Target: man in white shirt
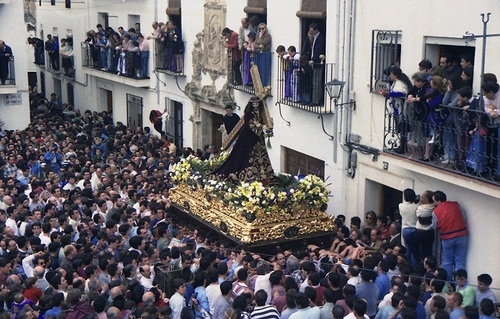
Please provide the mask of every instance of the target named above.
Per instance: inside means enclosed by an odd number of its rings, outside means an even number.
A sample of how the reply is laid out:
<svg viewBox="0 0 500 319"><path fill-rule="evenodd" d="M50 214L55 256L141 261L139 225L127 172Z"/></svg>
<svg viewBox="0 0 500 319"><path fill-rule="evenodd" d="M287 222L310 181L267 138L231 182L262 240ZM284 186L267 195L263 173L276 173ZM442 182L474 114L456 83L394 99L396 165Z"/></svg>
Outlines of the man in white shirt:
<svg viewBox="0 0 500 319"><path fill-rule="evenodd" d="M17 225L16 220L18 213L16 209L12 206L9 206L6 211L8 216L9 216L6 221L5 223L6 227L10 227L14 232L15 237L16 236L19 236L19 230ZM8 197L10 196L6 196L4 197Z"/></svg>
<svg viewBox="0 0 500 319"><path fill-rule="evenodd" d="M39 235L40 241L41 239L41 244L47 245L46 246L47 248L50 243L51 243L50 235L52 228L50 224L51 223L44 222L42 225L42 234Z"/></svg>
<svg viewBox="0 0 500 319"><path fill-rule="evenodd" d="M148 265L144 265L139 268L141 276L140 278L140 282L143 287L144 287L145 291L149 291L153 286L153 280L154 278L151 272L151 267Z"/></svg>
<svg viewBox="0 0 500 319"><path fill-rule="evenodd" d="M295 300L298 310L289 317L289 319L300 319L304 318L313 319L319 319L320 315L320 308L318 307L311 307L309 298L304 293L300 292L296 294L296 296Z"/></svg>
<svg viewBox="0 0 500 319"><path fill-rule="evenodd" d="M186 289L185 282L184 280L180 278L176 278L173 282L175 291L176 291L174 295L170 298L169 304L172 311L171 319L181 319L180 315L183 308L186 307L186 303L184 297L185 292L186 294Z"/></svg>

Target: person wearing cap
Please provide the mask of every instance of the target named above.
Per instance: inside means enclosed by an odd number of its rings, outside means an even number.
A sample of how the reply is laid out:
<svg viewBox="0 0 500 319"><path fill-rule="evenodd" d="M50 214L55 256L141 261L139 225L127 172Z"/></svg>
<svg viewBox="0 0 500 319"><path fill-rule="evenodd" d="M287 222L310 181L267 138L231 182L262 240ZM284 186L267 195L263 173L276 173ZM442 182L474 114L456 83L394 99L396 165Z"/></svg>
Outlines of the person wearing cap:
<svg viewBox="0 0 500 319"><path fill-rule="evenodd" d="M469 285L467 280L468 276L467 275L467 271L463 269L458 269L455 273L455 280L457 284L457 286L456 291L462 294L463 299L462 304L463 307L470 306L474 306L476 297L475 292L473 287Z"/></svg>

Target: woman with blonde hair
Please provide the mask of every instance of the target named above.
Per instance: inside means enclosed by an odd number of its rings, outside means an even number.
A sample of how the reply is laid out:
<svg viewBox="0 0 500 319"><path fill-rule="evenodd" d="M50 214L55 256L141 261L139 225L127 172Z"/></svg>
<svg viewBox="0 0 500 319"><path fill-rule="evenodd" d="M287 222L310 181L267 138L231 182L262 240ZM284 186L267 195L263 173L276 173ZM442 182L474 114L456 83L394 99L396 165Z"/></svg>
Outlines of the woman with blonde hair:
<svg viewBox="0 0 500 319"><path fill-rule="evenodd" d="M254 44L255 56L255 62L258 67L263 87L270 85L271 57L271 46L272 38L268 31L266 23L260 23L258 26L258 32L257 37Z"/></svg>
<svg viewBox="0 0 500 319"><path fill-rule="evenodd" d="M443 78L439 76L431 76L430 83L425 95L427 107L427 113L426 122L423 126L424 135L426 138L425 149L425 153L422 159L424 161L430 161L433 154L434 147L434 143L438 141L439 129L442 123L443 119L440 108L446 89L443 84Z"/></svg>
<svg viewBox="0 0 500 319"><path fill-rule="evenodd" d="M241 311L237 309L233 308L227 308L225 312L225 318L230 319L240 319L241 317Z"/></svg>

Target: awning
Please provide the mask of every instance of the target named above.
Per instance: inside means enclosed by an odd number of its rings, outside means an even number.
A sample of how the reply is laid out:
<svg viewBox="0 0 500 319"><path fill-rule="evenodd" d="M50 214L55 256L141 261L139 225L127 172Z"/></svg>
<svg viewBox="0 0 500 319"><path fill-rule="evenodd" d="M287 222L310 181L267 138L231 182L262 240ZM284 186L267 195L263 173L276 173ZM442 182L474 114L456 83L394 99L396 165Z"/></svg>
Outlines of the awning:
<svg viewBox="0 0 500 319"><path fill-rule="evenodd" d="M302 5L301 10L297 11L296 16L300 18L307 19L326 19L326 0L302 0Z"/></svg>
<svg viewBox="0 0 500 319"><path fill-rule="evenodd" d="M170 16L171 15L181 15L181 0L169 0L169 4L167 9L166 10L166 14Z"/></svg>
<svg viewBox="0 0 500 319"><path fill-rule="evenodd" d="M247 6L245 7L244 8L244 12L248 14L263 14L261 15L267 14L267 0L248 0Z"/></svg>

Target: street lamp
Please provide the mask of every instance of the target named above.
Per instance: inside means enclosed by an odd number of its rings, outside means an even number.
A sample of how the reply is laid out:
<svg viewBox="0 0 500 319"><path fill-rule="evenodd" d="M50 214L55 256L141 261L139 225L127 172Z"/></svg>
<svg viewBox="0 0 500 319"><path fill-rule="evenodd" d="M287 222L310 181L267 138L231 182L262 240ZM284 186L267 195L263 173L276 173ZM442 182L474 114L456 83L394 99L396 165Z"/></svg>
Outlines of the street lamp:
<svg viewBox="0 0 500 319"><path fill-rule="evenodd" d="M327 92L331 99L337 100L341 96L343 88L345 84L345 82L337 80L338 79L332 79L334 80L328 82L325 84L325 88Z"/></svg>

